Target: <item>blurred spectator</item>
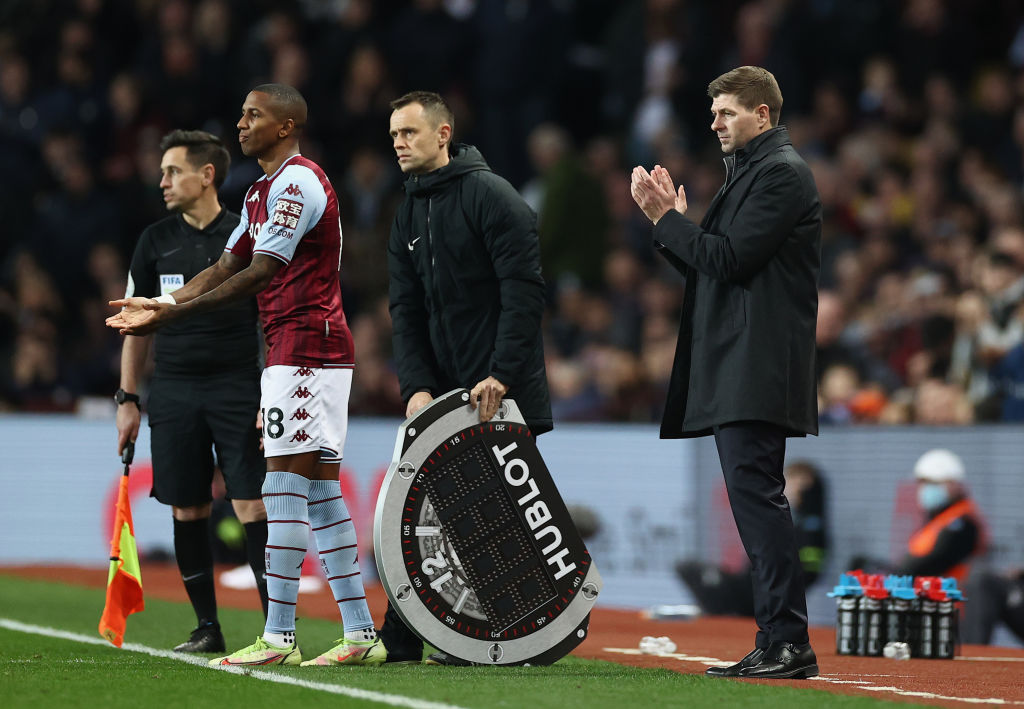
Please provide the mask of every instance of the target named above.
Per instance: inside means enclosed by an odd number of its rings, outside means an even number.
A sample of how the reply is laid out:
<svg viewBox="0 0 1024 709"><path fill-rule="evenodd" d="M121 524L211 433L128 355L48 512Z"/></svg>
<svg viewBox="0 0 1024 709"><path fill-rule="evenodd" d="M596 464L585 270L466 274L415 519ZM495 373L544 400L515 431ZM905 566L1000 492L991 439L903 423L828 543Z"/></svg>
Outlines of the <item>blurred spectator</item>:
<svg viewBox="0 0 1024 709"><path fill-rule="evenodd" d="M373 306L381 296L386 295L387 279L386 262L379 254L390 232L391 223L399 198L395 191L395 175L393 169L378 152L366 147L360 147L355 152L341 181L335 185L343 228L343 261L354 268L343 269L342 286L346 310L358 312ZM382 325L388 333L391 322L385 321Z"/></svg>
<svg viewBox="0 0 1024 709"><path fill-rule="evenodd" d="M988 313L978 330L979 354L983 361L990 363L997 361L1011 348L1024 339L1024 324L1021 320L1019 311L1024 299L1024 267L1010 254L993 250L983 262L979 278L981 289L985 296Z"/></svg>
<svg viewBox="0 0 1024 709"><path fill-rule="evenodd" d="M973 422L974 412L962 389L956 386L937 379L925 379L915 389L910 422L940 426L965 425Z"/></svg>
<svg viewBox="0 0 1024 709"><path fill-rule="evenodd" d="M105 320L110 311L108 302L124 297L125 267L118 249L106 242L100 242L93 246L88 255L87 265L91 291L88 296L78 303L79 310L73 316L80 329L75 350L67 356L71 365L70 383L78 394L109 396L109 391L119 388L121 364L121 338L116 332L105 326Z"/></svg>
<svg viewBox="0 0 1024 709"><path fill-rule="evenodd" d="M608 215L600 183L584 169L583 165L573 151L570 138L564 128L545 122L530 133L527 143L530 160L537 176L523 188L523 197L537 213L543 273L550 286L556 284L565 276L577 278L588 288L598 288L602 281L602 268L607 248Z"/></svg>
<svg viewBox="0 0 1024 709"><path fill-rule="evenodd" d="M833 364L826 369L822 376L819 386L819 419L822 424L844 424L851 423L853 419L852 402L860 386L859 378L855 369L847 364Z"/></svg>
<svg viewBox="0 0 1024 709"><path fill-rule="evenodd" d="M108 239L113 234L121 235L117 206L105 191L99 189L89 165L73 151L60 155L56 177L59 188L40 201L36 214L34 249L38 259L53 276L65 302L72 303L90 287L87 276L82 270L92 246Z"/></svg>
<svg viewBox="0 0 1024 709"><path fill-rule="evenodd" d="M987 571L972 577L968 582L965 594L970 601L964 605L964 616L960 628L961 634L960 638L964 643L981 644L991 644L995 629L1002 623L1017 637L1020 642L1024 642L1024 570L1015 569L1000 573Z"/></svg>
<svg viewBox="0 0 1024 709"><path fill-rule="evenodd" d="M162 216L157 143L170 122L213 131L233 145L238 93L273 77L301 86L317 109L307 127L306 149L336 176L346 242L345 297L350 322L366 315L385 331L390 325L372 314L386 286L381 256L400 189L384 126L390 100L407 89L440 90L460 115L459 139L479 145L495 170L523 186L538 213L550 301L545 323L555 404L574 419L657 419L660 404L647 402L649 392L662 387L679 306L660 296L667 271L652 260L645 220L628 195L626 164L661 164L686 177L690 211L699 220L721 183L722 165L707 129L705 78L725 63L767 62L788 89L782 118L814 172L824 211L817 377L838 386L852 367L857 385L843 395L830 386L827 419L849 422L956 424L1024 418L1024 327L1020 312L1024 284L1024 9L1017 3L955 3L926 0L797 3L759 0L712 4L681 0L355 0L243 6L228 0L104 1L20 4L0 30L0 169L10 178L0 196L5 222L0 261L8 273L0 289L0 357L7 372L17 351L21 381L49 382L2 395L10 405L68 408L100 378L103 345L85 323L102 287L86 272L94 246L108 243L124 262L140 229ZM18 325L13 269L27 248L59 294L59 312L46 316L59 338ZM258 172L252 161L236 160L221 196L233 210ZM388 348L373 349L373 379L393 369ZM368 394L351 412L384 410ZM640 394L623 397L627 381Z"/></svg>
<svg viewBox="0 0 1024 709"><path fill-rule="evenodd" d="M191 35L202 69L203 94L210 120L219 121L229 127L237 109L236 102L233 98L251 86L238 76L233 57L237 54L238 35L232 31L233 23L231 4L226 0L200 0L195 9ZM229 81L230 85L225 85L225 80Z"/></svg>
<svg viewBox="0 0 1024 709"><path fill-rule="evenodd" d="M391 84L383 54L373 44L365 43L354 48L350 56L346 76L337 87L333 102L336 106L334 124L330 133L325 140L325 146L331 153L330 164L335 165L335 173L343 172L354 151L363 146L387 146L387 134L381 130L381 125L386 125L390 114L390 102L398 95Z"/></svg>
<svg viewBox="0 0 1024 709"><path fill-rule="evenodd" d="M21 410L36 411L69 410L74 402L60 371L58 343L58 324L64 320L64 307L52 280L28 251L19 251L12 260L13 283L13 302L5 299L5 308L13 328L7 331L11 338L10 345L4 347L4 365L5 375L0 381L7 382L1 396Z"/></svg>
<svg viewBox="0 0 1024 709"><path fill-rule="evenodd" d="M822 290L819 295L816 332L818 381L821 386L827 372L834 366L845 366L851 369L856 378L886 390L891 390L899 386L900 380L883 361L873 356L865 346L865 341L855 328L849 328L847 306L835 292Z"/></svg>
<svg viewBox="0 0 1024 709"><path fill-rule="evenodd" d="M470 57L470 47L466 39L473 35L467 31L466 23L451 15L445 8L445 0L413 0L406 8L397 15L386 37L386 52L391 65L404 68L396 88L399 94L415 90L427 90L445 94L466 89L459 86L460 65Z"/></svg>
<svg viewBox="0 0 1024 709"><path fill-rule="evenodd" d="M563 43L569 31L566 4L552 0L535 0L528 2L501 0L478 0L469 25L475 42L469 76L470 100L477 126L474 141L496 173L503 175L514 185L522 184L529 172L523 149L530 131L542 122L552 119L558 91L566 65Z"/></svg>
<svg viewBox="0 0 1024 709"><path fill-rule="evenodd" d="M175 125L197 126L202 125L205 112L205 103L204 80L200 71L199 54L193 40L188 35L173 35L164 38L161 50L161 62L160 69L155 78L168 108L168 124Z"/></svg>
<svg viewBox="0 0 1024 709"><path fill-rule="evenodd" d="M994 400L998 402L998 420L1005 422L1017 422L1024 421L1024 342L1014 346L993 368L991 372L991 378L994 389Z"/></svg>
<svg viewBox="0 0 1024 709"><path fill-rule="evenodd" d="M355 349L360 359L360 373L358 377L354 377L350 397L350 408L358 410L365 415L394 417L403 415L405 409L395 372L389 365L391 350L391 323L386 292L380 296L374 304L351 322L351 327Z"/></svg>

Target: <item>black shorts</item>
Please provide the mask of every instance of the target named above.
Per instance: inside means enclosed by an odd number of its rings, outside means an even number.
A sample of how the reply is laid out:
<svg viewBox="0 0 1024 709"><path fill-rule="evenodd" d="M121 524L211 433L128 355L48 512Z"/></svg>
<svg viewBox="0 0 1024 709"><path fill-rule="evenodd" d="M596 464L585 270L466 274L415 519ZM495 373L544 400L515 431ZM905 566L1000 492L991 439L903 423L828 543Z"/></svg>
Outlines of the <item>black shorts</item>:
<svg viewBox="0 0 1024 709"><path fill-rule="evenodd" d="M260 499L266 466L255 425L260 399L259 371L252 371L183 379L154 377L151 383L148 406L153 474L152 496L162 503L179 507L199 506L211 502L215 451L217 464L223 473L228 499Z"/></svg>

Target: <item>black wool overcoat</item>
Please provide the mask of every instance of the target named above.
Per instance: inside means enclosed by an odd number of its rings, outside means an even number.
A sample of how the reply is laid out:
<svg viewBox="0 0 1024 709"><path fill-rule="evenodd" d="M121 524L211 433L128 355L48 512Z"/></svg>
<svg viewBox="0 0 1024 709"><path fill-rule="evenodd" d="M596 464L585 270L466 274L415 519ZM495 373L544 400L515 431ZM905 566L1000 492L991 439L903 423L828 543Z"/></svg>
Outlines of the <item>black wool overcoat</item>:
<svg viewBox="0 0 1024 709"><path fill-rule="evenodd" d="M815 335L822 213L819 197L811 171L792 146L785 126L766 131L725 159L727 177L699 226L673 209L659 220L653 231L656 249L685 276L686 282L679 337L661 429L661 438L684 438L711 434L713 426L740 421L765 421L785 427L793 436L818 433L815 368Z"/></svg>

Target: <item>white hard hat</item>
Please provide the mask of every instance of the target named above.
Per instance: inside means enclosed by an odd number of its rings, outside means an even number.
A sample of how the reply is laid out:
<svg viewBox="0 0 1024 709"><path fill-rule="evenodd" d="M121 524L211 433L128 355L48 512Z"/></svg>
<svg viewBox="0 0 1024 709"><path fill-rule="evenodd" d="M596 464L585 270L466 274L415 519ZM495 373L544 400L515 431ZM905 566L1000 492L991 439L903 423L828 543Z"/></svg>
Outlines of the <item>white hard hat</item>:
<svg viewBox="0 0 1024 709"><path fill-rule="evenodd" d="M962 482L965 477L965 470L961 459L954 453L946 449L934 449L925 453L919 458L914 467L914 478L938 482Z"/></svg>

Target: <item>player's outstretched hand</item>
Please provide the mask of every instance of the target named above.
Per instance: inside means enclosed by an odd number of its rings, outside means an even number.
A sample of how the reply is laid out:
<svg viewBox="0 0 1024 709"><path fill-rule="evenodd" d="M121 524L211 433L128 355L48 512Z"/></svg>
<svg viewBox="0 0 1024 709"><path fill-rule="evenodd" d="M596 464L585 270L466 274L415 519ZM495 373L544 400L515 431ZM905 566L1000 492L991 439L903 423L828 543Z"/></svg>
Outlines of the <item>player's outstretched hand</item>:
<svg viewBox="0 0 1024 709"><path fill-rule="evenodd" d="M497 412L503 397L508 392L508 387L493 377L489 376L477 384L472 390L470 396L470 407L477 408L479 401L479 421L484 422L489 421Z"/></svg>
<svg viewBox="0 0 1024 709"><path fill-rule="evenodd" d="M118 300L109 301L109 305L122 308L119 312L105 320L107 326L118 330L120 334L137 335L149 334L159 327L166 318L169 310L174 306L151 299L138 297L131 297Z"/></svg>

